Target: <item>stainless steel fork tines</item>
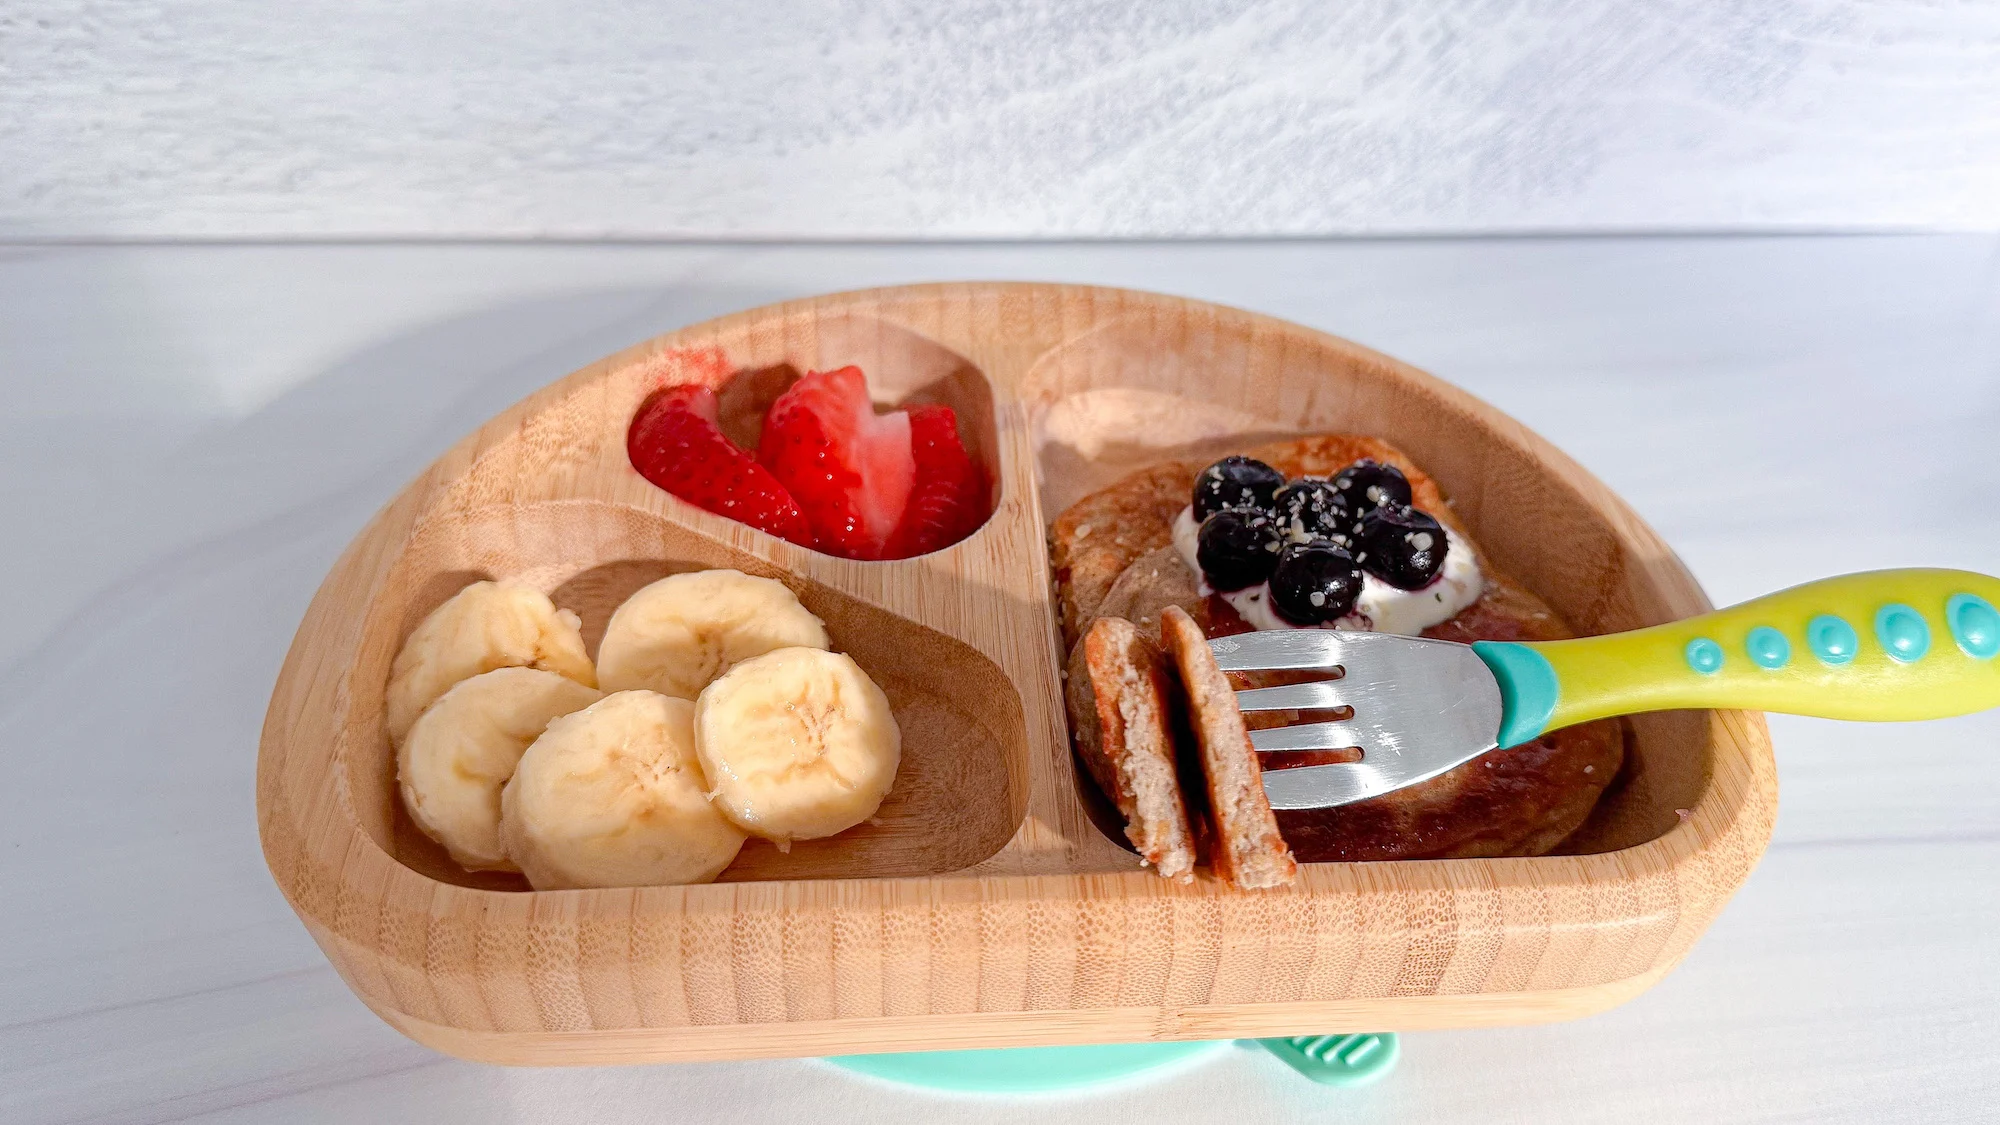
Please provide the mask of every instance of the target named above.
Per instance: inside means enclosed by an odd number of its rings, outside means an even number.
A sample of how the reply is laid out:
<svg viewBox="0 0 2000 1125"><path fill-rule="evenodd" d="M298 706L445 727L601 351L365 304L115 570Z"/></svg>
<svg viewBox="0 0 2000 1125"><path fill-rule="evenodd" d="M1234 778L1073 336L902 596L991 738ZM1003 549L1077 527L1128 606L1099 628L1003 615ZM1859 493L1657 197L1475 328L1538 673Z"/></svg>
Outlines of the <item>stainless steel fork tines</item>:
<svg viewBox="0 0 2000 1125"><path fill-rule="evenodd" d="M1266 770L1264 787L1274 809L1328 808L1371 798L1439 775L1495 748L1502 719L1501 693L1486 665L1468 645L1388 634L1323 630L1277 630L1215 638L1209 643L1223 672L1341 671L1337 680L1238 691L1237 702L1243 711L1352 709L1352 719L1298 724L1250 732L1253 747L1260 752L1360 748L1362 761Z"/></svg>

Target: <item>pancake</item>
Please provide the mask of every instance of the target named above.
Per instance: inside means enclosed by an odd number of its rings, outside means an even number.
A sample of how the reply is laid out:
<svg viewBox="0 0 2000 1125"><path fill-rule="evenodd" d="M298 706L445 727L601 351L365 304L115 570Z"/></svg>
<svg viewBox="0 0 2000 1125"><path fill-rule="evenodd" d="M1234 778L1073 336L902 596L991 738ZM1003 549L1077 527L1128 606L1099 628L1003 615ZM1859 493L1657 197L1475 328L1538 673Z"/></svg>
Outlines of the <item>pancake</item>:
<svg viewBox="0 0 2000 1125"><path fill-rule="evenodd" d="M1295 858L1306 862L1541 855L1556 849L1586 818L1624 761L1624 726L1617 720L1603 720L1553 732L1515 748L1495 751L1434 779L1370 800L1328 810L1279 810L1276 821ZM1187 503L1203 461L1156 464L1076 502L1051 527L1051 550L1064 643L1072 651L1095 619L1108 613L1131 620L1147 636L1156 636L1166 606L1179 606L1211 638L1248 628L1222 598L1200 596L1195 576L1172 548L1172 520ZM1375 438L1330 433L1244 450L1288 476L1329 476L1364 456L1395 466L1410 480L1414 505L1444 523L1477 556L1486 585L1480 599L1452 619L1424 631L1423 636L1456 641L1562 639L1576 635L1543 601L1491 564L1450 509L1438 485L1401 451ZM1238 688L1297 681L1264 674L1231 677ZM1296 721L1296 715L1252 715L1252 727ZM1097 721L1071 708L1072 729ZM1295 759L1284 764L1311 764L1314 759Z"/></svg>
<svg viewBox="0 0 2000 1125"><path fill-rule="evenodd" d="M1181 881L1190 880L1197 856L1178 774L1172 725L1176 701L1157 646L1130 622L1118 617L1098 617L1073 652L1066 683L1070 711L1095 718L1074 728L1076 748L1097 784L1124 817L1128 839L1142 859L1165 877Z"/></svg>
<svg viewBox="0 0 2000 1125"><path fill-rule="evenodd" d="M1073 504L1058 517L1051 528L1051 560L1058 586L1060 619L1066 651L1073 648L1110 593L1136 559L1166 547L1171 555L1173 519L1190 500L1194 476L1210 462L1165 462L1140 471ZM1336 434L1297 439L1247 451L1290 477L1302 475L1328 476L1364 457L1396 466L1411 481L1413 505L1430 513L1463 537L1463 529L1449 512L1435 483L1394 446L1370 437Z"/></svg>
<svg viewBox="0 0 2000 1125"><path fill-rule="evenodd" d="M1219 667L1203 633L1187 613L1175 605L1164 609L1160 624L1162 640L1183 685L1206 790L1206 804L1213 827L1209 853L1210 866L1217 877L1242 888L1267 888L1289 884L1298 870L1263 789L1261 769L1233 695L1234 689Z"/></svg>

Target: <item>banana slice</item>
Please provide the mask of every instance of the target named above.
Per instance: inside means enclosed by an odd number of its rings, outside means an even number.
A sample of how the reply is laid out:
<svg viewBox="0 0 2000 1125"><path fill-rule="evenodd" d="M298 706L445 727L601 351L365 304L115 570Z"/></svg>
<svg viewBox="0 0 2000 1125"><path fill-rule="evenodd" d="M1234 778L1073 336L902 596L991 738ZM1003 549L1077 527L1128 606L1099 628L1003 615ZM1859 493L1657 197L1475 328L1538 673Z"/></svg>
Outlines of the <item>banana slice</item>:
<svg viewBox="0 0 2000 1125"><path fill-rule="evenodd" d="M703 691L695 706L695 743L716 804L737 826L785 845L792 839L812 839L836 834L872 816L890 789L900 762L900 732L884 692L846 655L795 646L741 662Z"/></svg>
<svg viewBox="0 0 2000 1125"><path fill-rule="evenodd" d="M411 728L398 753L398 775L403 801L417 827L448 850L453 859L468 870L519 870L506 857L500 841L501 793L525 750L554 719L592 705L602 694L560 674L533 668L508 667L474 676L453 686L426 709Z"/></svg>
<svg viewBox="0 0 2000 1125"><path fill-rule="evenodd" d="M502 667L533 667L560 674L590 688L598 682L583 643L578 616L566 610L558 610L542 592L518 583L483 581L468 586L427 616L405 643L393 662L386 698L385 717L392 743L400 745L424 709L458 682Z"/></svg>
<svg viewBox="0 0 2000 1125"><path fill-rule="evenodd" d="M501 835L505 850L537 890L696 883L712 881L733 859L747 837L710 803L692 738L693 703L634 689L611 694L586 709L558 719L528 748L502 794Z"/></svg>
<svg viewBox="0 0 2000 1125"><path fill-rule="evenodd" d="M598 650L598 680L606 691L644 689L693 701L710 682L740 662L785 647L829 648L829 641L822 621L805 609L783 583L724 568L669 576L638 590L614 612Z"/></svg>

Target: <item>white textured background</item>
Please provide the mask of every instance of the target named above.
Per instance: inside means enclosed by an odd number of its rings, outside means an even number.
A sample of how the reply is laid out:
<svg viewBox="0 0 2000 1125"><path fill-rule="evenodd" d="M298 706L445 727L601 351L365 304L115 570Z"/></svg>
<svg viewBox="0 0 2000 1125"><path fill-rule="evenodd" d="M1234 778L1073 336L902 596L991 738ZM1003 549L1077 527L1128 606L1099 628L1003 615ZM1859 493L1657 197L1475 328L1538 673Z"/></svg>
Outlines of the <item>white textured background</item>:
<svg viewBox="0 0 2000 1125"><path fill-rule="evenodd" d="M1553 230L2000 227L2000 3L1898 0L1499 0L1117 4L1048 0L691 3L425 0L184 0L174 4L12 0L0 6L0 238L453 236L844 237L1230 235Z"/></svg>

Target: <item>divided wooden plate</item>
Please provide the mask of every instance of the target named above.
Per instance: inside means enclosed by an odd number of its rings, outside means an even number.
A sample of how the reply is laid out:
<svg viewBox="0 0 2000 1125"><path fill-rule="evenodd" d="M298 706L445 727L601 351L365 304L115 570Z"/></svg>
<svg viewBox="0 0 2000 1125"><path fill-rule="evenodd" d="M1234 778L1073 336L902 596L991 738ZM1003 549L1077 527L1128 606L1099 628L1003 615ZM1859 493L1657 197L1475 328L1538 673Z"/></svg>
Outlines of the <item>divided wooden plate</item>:
<svg viewBox="0 0 2000 1125"><path fill-rule="evenodd" d="M1629 629L1707 610L1707 599L1666 546L1601 483L1513 420L1429 375L1352 343L1266 317L1161 295L1056 285L972 283L853 292L745 312L653 339L555 382L457 444L379 514L341 557L311 605L279 677L262 736L257 797L265 857L283 892L350 987L380 1016L418 1041L465 1058L525 1064L627 1062L1411 1029L1531 1022L1587 1015L1637 995L1682 958L1762 854L1776 810L1775 768L1762 716L1735 712L1661 714L1636 721L1628 770L1564 856L1305 866L1295 887L1260 893L1161 881L1094 821L1067 744L1045 525L1071 500L1136 466L1273 436L1338 429L1378 435L1400 445L1439 480L1485 549L1586 633ZM409 824L398 802L381 708L390 660L415 622L468 581L523 576L581 615L593 647L611 608L642 583L676 570L726 565L784 580L889 693L905 731L905 765L877 823L784 853L756 843L712 886L533 893L515 876L464 874ZM940 400L955 406L996 483L996 513L968 541L918 560L867 564L823 556L688 506L637 477L623 452L631 413L655 386L699 379L722 386L726 422L752 418L793 372L859 363L884 401Z"/></svg>

